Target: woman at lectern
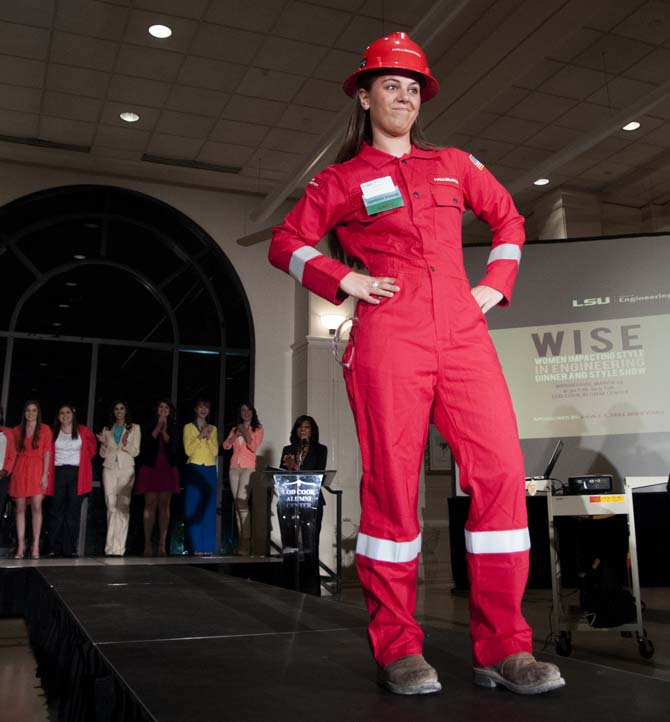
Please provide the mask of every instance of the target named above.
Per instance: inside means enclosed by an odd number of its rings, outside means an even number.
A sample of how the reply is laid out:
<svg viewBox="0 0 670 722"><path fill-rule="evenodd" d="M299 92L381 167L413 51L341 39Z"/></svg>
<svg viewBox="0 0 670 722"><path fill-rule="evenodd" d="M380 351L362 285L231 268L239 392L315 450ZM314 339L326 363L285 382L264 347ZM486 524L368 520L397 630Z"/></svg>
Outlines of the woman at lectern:
<svg viewBox="0 0 670 722"><path fill-rule="evenodd" d="M290 444L283 448L280 467L289 471L321 471L326 469L328 451L327 447L319 442L319 428L313 417L301 414L294 423L290 435ZM320 577L318 551L325 499L321 490L316 513L316 522L313 528L304 519L300 519L299 525L302 535L303 549L314 549L315 553L306 558L301 573L300 590L320 596ZM296 526L280 518L280 526L282 526L282 537L293 534ZM294 540L296 547L298 540Z"/></svg>
<svg viewBox="0 0 670 722"><path fill-rule="evenodd" d="M441 690L437 672L423 657L423 632L414 618L421 535L417 510L420 468L431 419L450 445L461 469L460 484L472 499L465 535L471 587L470 604L474 683L486 687L502 686L521 694L537 694L564 686L559 668L532 657L532 633L522 614L521 603L528 575L529 548L523 462L512 403L484 315L492 306L509 304L524 242L523 220L510 195L476 157L455 148L441 148L426 141L417 123L420 107L438 94L439 84L430 71L423 50L403 32L394 32L371 43L343 83L343 91L352 98L352 115L336 161L308 181L304 195L273 232L268 260L308 289L336 305L351 296L357 299L349 342L342 360L345 383L357 429L362 461L360 529L355 560L370 616L369 639L381 682L391 693L424 694ZM472 288L464 269L462 250L462 216L469 209L492 229L492 248L483 278ZM317 250L318 243L329 233L331 257Z"/></svg>

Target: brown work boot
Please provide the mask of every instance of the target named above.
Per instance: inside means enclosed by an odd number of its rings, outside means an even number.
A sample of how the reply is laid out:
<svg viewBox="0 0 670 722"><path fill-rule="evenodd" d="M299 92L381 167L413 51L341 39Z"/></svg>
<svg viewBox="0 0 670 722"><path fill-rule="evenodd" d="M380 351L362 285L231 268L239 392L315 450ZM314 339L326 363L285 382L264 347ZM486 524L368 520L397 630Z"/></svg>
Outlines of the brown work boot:
<svg viewBox="0 0 670 722"><path fill-rule="evenodd" d="M474 668L474 683L479 686L492 688L500 685L516 693L526 695L539 694L565 686L565 681L561 676L559 668L554 664L537 661L532 654L526 652L511 655L494 665L484 668Z"/></svg>
<svg viewBox="0 0 670 722"><path fill-rule="evenodd" d="M435 693L441 691L441 686L437 676L436 670L427 663L422 655L409 655L393 662L385 667L379 667L378 682L387 689L396 694L411 695Z"/></svg>

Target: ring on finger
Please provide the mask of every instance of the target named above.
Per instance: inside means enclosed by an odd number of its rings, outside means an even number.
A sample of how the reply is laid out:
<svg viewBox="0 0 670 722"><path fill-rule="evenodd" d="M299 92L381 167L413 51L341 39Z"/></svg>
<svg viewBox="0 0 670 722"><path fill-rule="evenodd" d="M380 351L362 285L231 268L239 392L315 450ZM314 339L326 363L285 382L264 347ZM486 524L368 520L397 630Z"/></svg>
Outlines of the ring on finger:
<svg viewBox="0 0 670 722"><path fill-rule="evenodd" d="M380 281L376 280L372 282L372 288L379 288L380 283L378 282Z"/></svg>

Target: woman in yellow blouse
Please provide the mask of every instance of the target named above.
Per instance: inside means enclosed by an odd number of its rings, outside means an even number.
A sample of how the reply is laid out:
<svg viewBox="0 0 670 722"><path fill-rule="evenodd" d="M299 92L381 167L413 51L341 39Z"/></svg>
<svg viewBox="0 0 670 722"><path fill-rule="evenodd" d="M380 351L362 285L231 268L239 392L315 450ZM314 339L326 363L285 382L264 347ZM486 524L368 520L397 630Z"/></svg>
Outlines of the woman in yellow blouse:
<svg viewBox="0 0 670 722"><path fill-rule="evenodd" d="M216 517L217 471L216 462L219 446L216 427L207 422L211 405L207 399L197 399L194 410L195 416L194 420L185 426L183 432L183 441L185 452L188 458L184 494L185 545L188 551L197 556L208 556L216 551Z"/></svg>

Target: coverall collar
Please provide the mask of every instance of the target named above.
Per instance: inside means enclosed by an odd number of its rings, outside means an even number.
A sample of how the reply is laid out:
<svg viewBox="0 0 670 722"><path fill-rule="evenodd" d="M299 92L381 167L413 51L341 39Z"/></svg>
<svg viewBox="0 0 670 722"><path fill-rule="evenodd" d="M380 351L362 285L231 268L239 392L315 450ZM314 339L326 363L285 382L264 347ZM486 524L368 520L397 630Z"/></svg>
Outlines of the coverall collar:
<svg viewBox="0 0 670 722"><path fill-rule="evenodd" d="M376 168L381 168L386 164L400 159L394 156L376 148L364 142L359 153L361 158ZM401 158L405 159L413 157L418 158L429 158L433 157L433 152L419 149L412 145L409 153Z"/></svg>

